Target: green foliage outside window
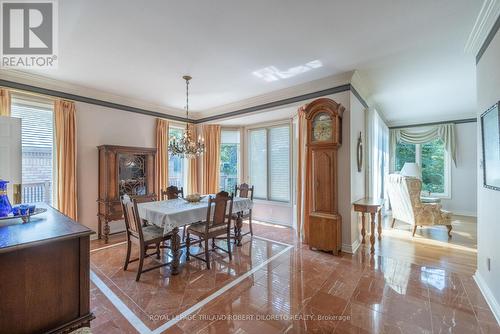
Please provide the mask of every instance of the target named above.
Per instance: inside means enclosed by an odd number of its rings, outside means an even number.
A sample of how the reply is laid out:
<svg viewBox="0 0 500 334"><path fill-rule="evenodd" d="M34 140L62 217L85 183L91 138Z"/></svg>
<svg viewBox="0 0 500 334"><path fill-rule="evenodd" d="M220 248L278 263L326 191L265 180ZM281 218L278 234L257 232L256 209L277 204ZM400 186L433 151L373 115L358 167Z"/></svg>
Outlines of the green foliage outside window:
<svg viewBox="0 0 500 334"><path fill-rule="evenodd" d="M412 144L402 143L401 142L397 144L396 149L396 170L400 172L406 162L415 162L416 156L416 144Z"/></svg>
<svg viewBox="0 0 500 334"><path fill-rule="evenodd" d="M229 192L229 193L234 192L235 185L238 183L238 166L239 144L221 144L220 171L220 189Z"/></svg>
<svg viewBox="0 0 500 334"><path fill-rule="evenodd" d="M422 191L429 192L436 194L441 194L445 192L445 156L446 152L443 143L439 138L430 142L420 145L420 159L417 159L417 144L398 143L396 147L396 153L395 166L397 171L401 170L406 162L414 162L418 161L422 171Z"/></svg>
<svg viewBox="0 0 500 334"><path fill-rule="evenodd" d="M439 139L434 140L434 141L421 145L421 160L422 168L423 190L433 193L444 193L445 181L445 156L444 143Z"/></svg>

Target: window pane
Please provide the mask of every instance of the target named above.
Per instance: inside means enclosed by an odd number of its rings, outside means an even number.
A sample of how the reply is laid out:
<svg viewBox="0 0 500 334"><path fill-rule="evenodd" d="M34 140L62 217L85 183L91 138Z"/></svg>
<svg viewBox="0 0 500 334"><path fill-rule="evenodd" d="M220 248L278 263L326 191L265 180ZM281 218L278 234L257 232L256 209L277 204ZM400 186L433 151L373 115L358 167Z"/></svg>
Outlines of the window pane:
<svg viewBox="0 0 500 334"><path fill-rule="evenodd" d="M290 160L289 147L290 149L289 140L289 126L285 126L281 127L274 127L269 129L269 145L270 153L269 157L270 161L269 163L270 193L269 199L279 201L289 201L290 195L290 185L289 166Z"/></svg>
<svg viewBox="0 0 500 334"><path fill-rule="evenodd" d="M445 155L444 144L439 138L433 141L422 145L421 148L422 176L423 185L422 190L434 193L445 193Z"/></svg>
<svg viewBox="0 0 500 334"><path fill-rule="evenodd" d="M250 184L255 186L255 190L254 197L263 199L267 198L267 137L265 129L259 129L255 130L251 130L249 134L249 170Z"/></svg>
<svg viewBox="0 0 500 334"><path fill-rule="evenodd" d="M235 185L239 183L238 175L239 169L240 132L237 130L221 130L221 141L220 164L220 189L230 193L234 191Z"/></svg>
<svg viewBox="0 0 500 334"><path fill-rule="evenodd" d="M52 199L53 161L53 113L52 106L16 98L12 98L11 116L23 119L22 120L22 203L44 202L51 205Z"/></svg>
<svg viewBox="0 0 500 334"><path fill-rule="evenodd" d="M170 155L168 162L168 168L169 168L168 172L169 186L184 187L184 159L178 156L174 156ZM175 128L169 127L169 138L174 137L177 139L181 139L183 135L184 130L180 128Z"/></svg>
<svg viewBox="0 0 500 334"><path fill-rule="evenodd" d="M399 142L401 143L397 143L396 148L396 167L395 165L396 171L401 171L406 161L407 162L416 162L416 146L415 144L411 144L403 143Z"/></svg>

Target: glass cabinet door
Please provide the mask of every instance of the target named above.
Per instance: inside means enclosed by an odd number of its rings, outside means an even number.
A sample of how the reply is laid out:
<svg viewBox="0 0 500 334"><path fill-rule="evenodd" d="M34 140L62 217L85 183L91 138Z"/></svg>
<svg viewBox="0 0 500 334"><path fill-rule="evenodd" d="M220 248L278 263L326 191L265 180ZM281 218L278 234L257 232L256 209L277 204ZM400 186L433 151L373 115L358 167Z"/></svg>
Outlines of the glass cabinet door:
<svg viewBox="0 0 500 334"><path fill-rule="evenodd" d="M120 196L125 194L130 195L146 195L148 192L146 181L146 155L142 154L118 154L118 158L119 162L118 166L119 186L119 192Z"/></svg>

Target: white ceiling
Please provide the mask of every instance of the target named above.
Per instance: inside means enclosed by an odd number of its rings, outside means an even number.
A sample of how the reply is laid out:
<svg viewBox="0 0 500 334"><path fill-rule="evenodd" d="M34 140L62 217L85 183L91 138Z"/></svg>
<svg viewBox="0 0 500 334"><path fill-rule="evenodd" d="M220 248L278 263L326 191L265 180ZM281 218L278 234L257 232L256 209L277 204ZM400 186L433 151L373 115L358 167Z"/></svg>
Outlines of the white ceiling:
<svg viewBox="0 0 500 334"><path fill-rule="evenodd" d="M371 87L374 102L390 122L419 121L456 118L474 114L475 100L474 54L464 54L464 46L482 4L482 0L376 0L318 0L312 1L268 0L238 1L231 0L181 1L59 0L59 68L36 73L58 80L144 101L168 108L183 108L185 96L182 74L192 74L190 105L192 110L202 111L328 76L356 69ZM273 66L273 71L286 78L268 82L251 73Z"/></svg>

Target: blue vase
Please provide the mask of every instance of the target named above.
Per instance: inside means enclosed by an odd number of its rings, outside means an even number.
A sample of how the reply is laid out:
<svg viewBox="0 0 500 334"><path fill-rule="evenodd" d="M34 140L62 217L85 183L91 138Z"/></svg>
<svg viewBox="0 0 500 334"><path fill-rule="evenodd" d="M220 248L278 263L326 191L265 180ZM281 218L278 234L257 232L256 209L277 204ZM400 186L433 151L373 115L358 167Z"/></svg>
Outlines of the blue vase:
<svg viewBox="0 0 500 334"><path fill-rule="evenodd" d="M10 181L5 181L0 179L0 217L2 217L6 216L12 211L12 207L8 198L7 193L7 185Z"/></svg>

